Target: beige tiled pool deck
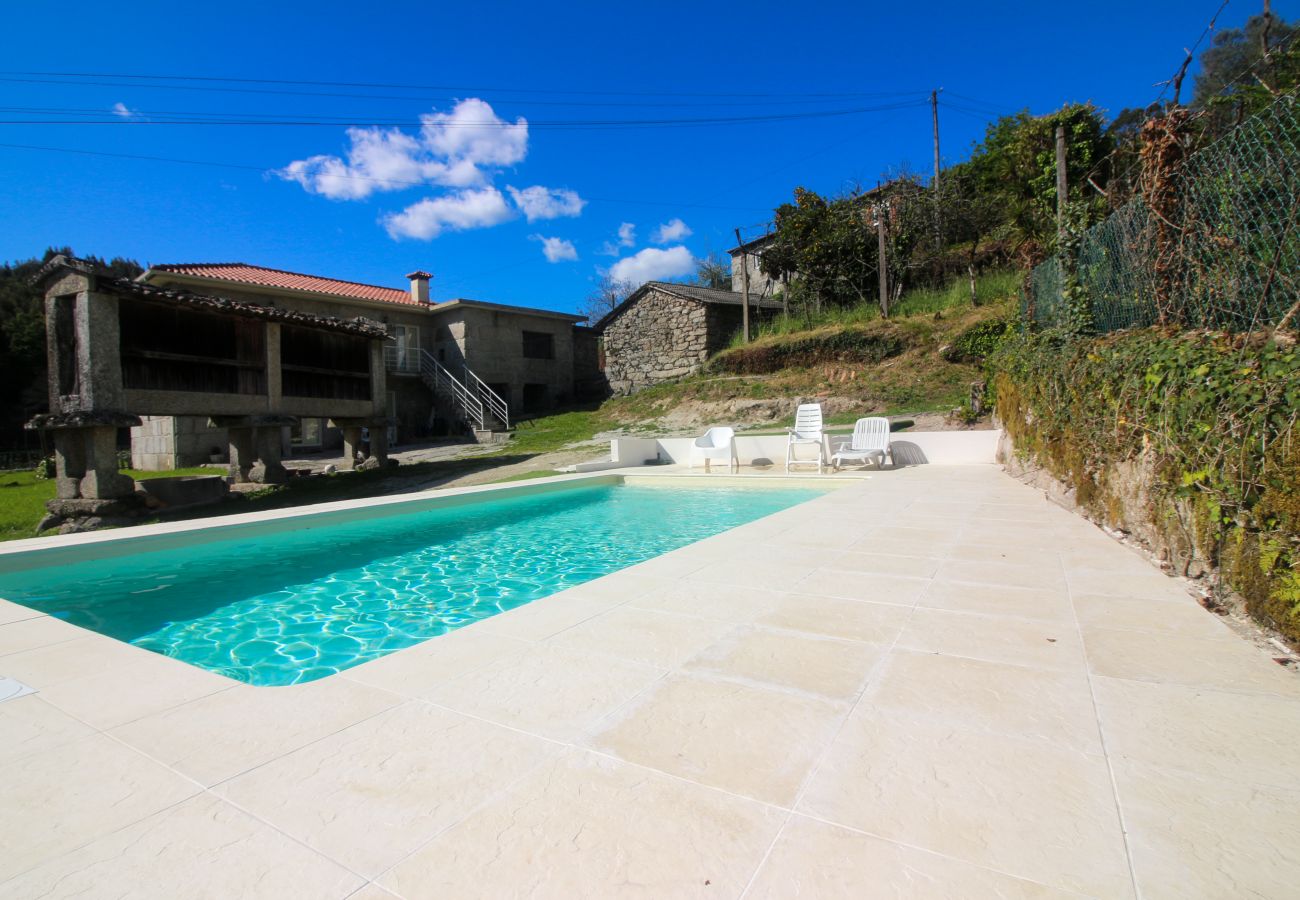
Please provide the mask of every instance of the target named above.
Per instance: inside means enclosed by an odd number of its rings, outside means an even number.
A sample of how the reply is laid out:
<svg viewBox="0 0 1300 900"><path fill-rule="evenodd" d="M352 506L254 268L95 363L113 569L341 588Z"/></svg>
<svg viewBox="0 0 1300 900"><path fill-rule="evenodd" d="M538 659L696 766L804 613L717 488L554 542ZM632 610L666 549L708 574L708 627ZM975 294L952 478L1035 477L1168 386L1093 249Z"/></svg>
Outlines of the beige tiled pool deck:
<svg viewBox="0 0 1300 900"><path fill-rule="evenodd" d="M0 705L0 897L80 896L330 898L687 897L1184 898L1295 897L1300 878L1300 683L1132 552L991 466L921 467L879 473L787 511L304 687L254 689L0 601L0 671L39 690Z"/></svg>

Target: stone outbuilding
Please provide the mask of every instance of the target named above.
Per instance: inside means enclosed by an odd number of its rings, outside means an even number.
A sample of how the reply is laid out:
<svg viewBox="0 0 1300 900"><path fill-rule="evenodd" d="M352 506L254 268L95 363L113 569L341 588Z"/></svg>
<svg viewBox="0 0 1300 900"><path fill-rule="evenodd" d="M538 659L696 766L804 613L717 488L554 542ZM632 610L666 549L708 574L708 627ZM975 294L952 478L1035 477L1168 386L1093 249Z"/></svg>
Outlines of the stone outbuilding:
<svg viewBox="0 0 1300 900"><path fill-rule="evenodd" d="M742 293L696 286L652 281L644 284L596 324L603 337L605 375L610 389L614 394L628 394L662 381L695 373L707 358L725 348L742 326ZM750 298L751 325L781 312L782 304L769 300Z"/></svg>

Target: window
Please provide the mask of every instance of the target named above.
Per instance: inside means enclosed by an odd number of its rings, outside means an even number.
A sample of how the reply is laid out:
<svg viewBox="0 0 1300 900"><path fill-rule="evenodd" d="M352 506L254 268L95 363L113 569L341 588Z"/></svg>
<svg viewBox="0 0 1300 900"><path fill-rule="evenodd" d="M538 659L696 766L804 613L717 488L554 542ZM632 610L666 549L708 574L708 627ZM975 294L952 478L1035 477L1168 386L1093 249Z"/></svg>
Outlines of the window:
<svg viewBox="0 0 1300 900"><path fill-rule="evenodd" d="M399 373L418 373L420 369L419 348L419 326L414 326L393 324L390 328L394 341L388 351L390 358L390 368Z"/></svg>
<svg viewBox="0 0 1300 900"><path fill-rule="evenodd" d="M554 359L554 339L553 334L527 331L523 331L522 335L523 341L522 349L524 358L533 359Z"/></svg>

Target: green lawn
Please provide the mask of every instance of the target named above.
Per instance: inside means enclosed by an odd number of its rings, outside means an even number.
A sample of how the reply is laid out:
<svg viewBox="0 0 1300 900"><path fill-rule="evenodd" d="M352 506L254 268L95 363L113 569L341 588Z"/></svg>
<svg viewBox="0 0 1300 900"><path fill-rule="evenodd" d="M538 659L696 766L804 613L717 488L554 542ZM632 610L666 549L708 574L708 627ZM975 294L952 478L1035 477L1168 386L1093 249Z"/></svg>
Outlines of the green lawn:
<svg viewBox="0 0 1300 900"><path fill-rule="evenodd" d="M13 540L34 536L36 526L45 514L45 502L55 497L55 481L48 479L37 479L33 470L0 471L0 540ZM124 473L138 480L171 476L221 474L221 470L208 468L188 468L171 471L148 472L136 470L124 470Z"/></svg>

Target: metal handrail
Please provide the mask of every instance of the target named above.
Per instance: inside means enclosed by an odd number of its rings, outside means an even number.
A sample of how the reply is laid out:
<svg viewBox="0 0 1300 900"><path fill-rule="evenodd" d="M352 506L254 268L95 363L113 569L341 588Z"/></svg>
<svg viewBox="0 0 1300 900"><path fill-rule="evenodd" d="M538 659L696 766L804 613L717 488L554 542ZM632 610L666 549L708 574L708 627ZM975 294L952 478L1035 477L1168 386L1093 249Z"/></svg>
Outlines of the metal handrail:
<svg viewBox="0 0 1300 900"><path fill-rule="evenodd" d="M435 393L447 393L460 408L472 425L476 423L479 430L483 430L485 426L484 405L481 399L468 389L426 350L420 349L421 374L433 389Z"/></svg>
<svg viewBox="0 0 1300 900"><path fill-rule="evenodd" d="M464 370L466 375L466 384L474 390L490 412L502 423L503 428L507 431L510 427L508 406L502 397L466 366Z"/></svg>
<svg viewBox="0 0 1300 900"><path fill-rule="evenodd" d="M384 346L384 353L385 367L391 371L412 374L418 374L421 370L421 362L414 348L407 348L404 358L399 358L397 346Z"/></svg>

